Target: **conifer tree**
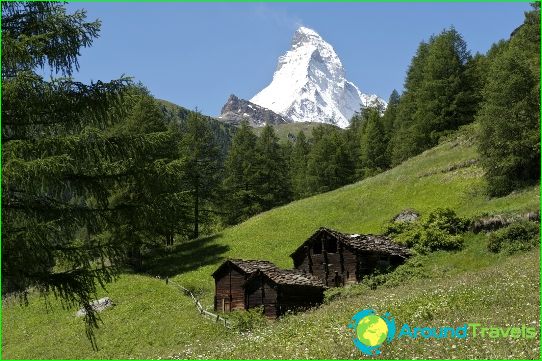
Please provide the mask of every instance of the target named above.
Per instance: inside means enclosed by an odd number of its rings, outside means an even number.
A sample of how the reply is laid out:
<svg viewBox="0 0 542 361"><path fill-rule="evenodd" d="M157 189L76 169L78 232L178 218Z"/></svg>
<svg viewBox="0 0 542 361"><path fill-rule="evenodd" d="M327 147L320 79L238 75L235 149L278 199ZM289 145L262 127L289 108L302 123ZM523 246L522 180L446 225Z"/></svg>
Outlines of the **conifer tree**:
<svg viewBox="0 0 542 361"><path fill-rule="evenodd" d="M539 181L540 177L540 22L539 3L534 3L534 10L526 13L524 22L513 34L508 44L504 45L496 55L489 68L490 75L482 92L483 100L477 119L480 124L480 133L478 139L478 147L488 183L489 193L494 196L504 195L519 187Z"/></svg>
<svg viewBox="0 0 542 361"><path fill-rule="evenodd" d="M290 182L288 176L288 168L286 160L283 156L282 151L273 127L267 123L264 127L256 143L257 158L256 175L255 173L257 187L258 201L262 210L267 210L279 205L286 203L291 199L291 191Z"/></svg>
<svg viewBox="0 0 542 361"><path fill-rule="evenodd" d="M313 129L313 143L308 157L307 166L307 181L310 194L320 193L328 191L349 183L354 179L355 173L355 165L344 137L337 129L320 125Z"/></svg>
<svg viewBox="0 0 542 361"><path fill-rule="evenodd" d="M240 127L234 137L225 162L225 176L224 180L225 198L225 206L226 212L225 221L229 224L236 224L262 211L258 198L256 173L257 169L256 136L246 121L243 121Z"/></svg>
<svg viewBox="0 0 542 361"><path fill-rule="evenodd" d="M300 199L309 195L307 185L307 163L310 146L303 131L299 131L294 144L290 160L290 173L293 195L295 199Z"/></svg>
<svg viewBox="0 0 542 361"><path fill-rule="evenodd" d="M182 160L183 176L186 190L192 194L193 216L192 218L193 230L192 238L199 238L200 223L208 224L211 219L211 213L216 212L217 199L221 176L222 171L220 161L220 153L218 144L213 134L208 121L197 112L192 112L189 116L181 131L182 133L180 148Z"/></svg>
<svg viewBox="0 0 542 361"><path fill-rule="evenodd" d="M360 162L362 166L363 173L363 177L371 176L381 172L389 167L389 162L387 150L388 142L388 136L384 127L382 118L378 109L370 108L364 111L367 113L367 119L361 139L361 143Z"/></svg>
<svg viewBox="0 0 542 361"><path fill-rule="evenodd" d="M117 106L128 82L122 79L108 83L99 82L87 85L65 78L47 82L34 72L35 67L47 66L68 76L78 67L77 58L81 48L90 46L99 32L99 22L87 22L84 10L68 15L63 4L51 2L2 2L2 225L2 292L18 292L24 300L27 290L31 287L44 294L53 293L64 301L65 306L76 304L86 309L87 333L92 340L92 326L97 326L97 315L89 304L95 293L97 285L111 281L124 256L124 240L113 237L107 231L115 228L112 219L119 208L127 208L128 204L120 204L115 208L109 204L109 191L132 167L153 144L153 140L144 136L122 137L108 134L105 130L117 121L115 111L123 111Z"/></svg>
<svg viewBox="0 0 542 361"><path fill-rule="evenodd" d="M449 133L464 124L472 122L478 105L476 94L475 81L469 72L468 62L472 59L464 41L456 29L452 28L442 31L439 35L431 37L428 43L421 43L410 66L405 83L405 90L401 98L397 114L397 127L392 138L392 164L396 164L437 144L440 137Z"/></svg>

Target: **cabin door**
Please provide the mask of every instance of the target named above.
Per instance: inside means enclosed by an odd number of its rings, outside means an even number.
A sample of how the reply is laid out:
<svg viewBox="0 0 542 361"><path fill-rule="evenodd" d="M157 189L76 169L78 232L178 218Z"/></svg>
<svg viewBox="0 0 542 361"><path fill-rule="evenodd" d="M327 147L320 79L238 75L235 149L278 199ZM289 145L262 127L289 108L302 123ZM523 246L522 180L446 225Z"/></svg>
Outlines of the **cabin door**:
<svg viewBox="0 0 542 361"><path fill-rule="evenodd" d="M231 310L231 303L229 299L230 298L222 298L222 312L230 312Z"/></svg>

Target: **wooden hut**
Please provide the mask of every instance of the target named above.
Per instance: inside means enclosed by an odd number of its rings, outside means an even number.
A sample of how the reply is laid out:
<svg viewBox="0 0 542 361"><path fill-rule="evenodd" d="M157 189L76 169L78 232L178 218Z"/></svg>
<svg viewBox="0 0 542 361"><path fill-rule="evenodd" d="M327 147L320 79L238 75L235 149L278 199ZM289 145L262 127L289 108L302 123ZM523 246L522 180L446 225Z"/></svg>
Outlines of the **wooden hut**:
<svg viewBox="0 0 542 361"><path fill-rule="evenodd" d="M323 303L325 286L320 280L310 275L307 275L295 270L284 270L275 268L273 269L259 270L250 276L245 285L245 305L246 309L263 306L263 314L269 318L275 318L280 316L289 310L305 309Z"/></svg>
<svg viewBox="0 0 542 361"><path fill-rule="evenodd" d="M229 259L224 262L212 275L215 280L215 292L214 307L215 311L229 312L235 310L240 310L245 309L245 292L243 286L248 277L259 269L264 270L277 267L272 263L267 261L255 260Z"/></svg>
<svg viewBox="0 0 542 361"><path fill-rule="evenodd" d="M408 248L398 245L386 236L354 234L346 234L326 228L320 228L291 254L295 268L319 278L327 286L341 286L345 284L359 282L363 276L370 274L377 270L384 271L403 263L411 254Z"/></svg>

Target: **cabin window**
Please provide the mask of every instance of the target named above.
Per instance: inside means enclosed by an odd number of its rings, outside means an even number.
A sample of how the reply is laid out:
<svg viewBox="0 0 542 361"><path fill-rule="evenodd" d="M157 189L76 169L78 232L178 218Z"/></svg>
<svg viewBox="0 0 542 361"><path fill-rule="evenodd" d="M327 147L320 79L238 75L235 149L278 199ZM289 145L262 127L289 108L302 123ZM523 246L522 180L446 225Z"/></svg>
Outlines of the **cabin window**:
<svg viewBox="0 0 542 361"><path fill-rule="evenodd" d="M329 253L336 253L337 251L337 243L336 239L325 239L324 242L324 249Z"/></svg>

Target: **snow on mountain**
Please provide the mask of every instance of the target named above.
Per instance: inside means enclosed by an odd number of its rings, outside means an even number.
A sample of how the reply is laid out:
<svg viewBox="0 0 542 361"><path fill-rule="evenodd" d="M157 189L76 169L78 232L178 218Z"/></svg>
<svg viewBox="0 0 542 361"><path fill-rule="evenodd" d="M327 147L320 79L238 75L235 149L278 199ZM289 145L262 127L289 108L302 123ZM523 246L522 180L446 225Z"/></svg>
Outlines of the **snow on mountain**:
<svg viewBox="0 0 542 361"><path fill-rule="evenodd" d="M386 102L374 95L363 94L356 85L346 79L344 69L340 60L332 46L313 30L305 27L300 27L294 34L291 47L285 54L279 57L278 64L271 83L252 98L251 102L271 110L297 122L319 122L333 124L343 128L347 127L353 114L362 107L378 102L386 107Z"/></svg>

